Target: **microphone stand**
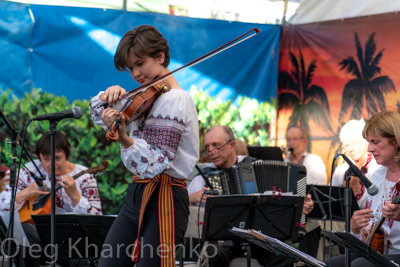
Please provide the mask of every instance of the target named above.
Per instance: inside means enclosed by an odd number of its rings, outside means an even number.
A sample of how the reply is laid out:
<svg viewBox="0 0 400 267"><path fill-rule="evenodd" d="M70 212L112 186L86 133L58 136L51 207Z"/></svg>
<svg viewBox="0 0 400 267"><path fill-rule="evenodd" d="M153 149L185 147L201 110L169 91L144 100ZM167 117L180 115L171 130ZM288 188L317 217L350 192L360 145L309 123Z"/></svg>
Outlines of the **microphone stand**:
<svg viewBox="0 0 400 267"><path fill-rule="evenodd" d="M215 189L213 187L207 178L198 166L197 163L195 166L197 170L201 176L204 180L206 184L206 186L210 188L210 190L211 190Z"/></svg>
<svg viewBox="0 0 400 267"><path fill-rule="evenodd" d="M50 120L50 129L49 133L51 138L51 263L52 261L51 267L55 267L56 252L55 247L55 188L56 184L55 182L56 178L55 173L55 141L56 127L59 121L60 120Z"/></svg>
<svg viewBox="0 0 400 267"><path fill-rule="evenodd" d="M12 134L11 142L12 148L12 162L10 165L10 180L9 184L11 188L10 212L9 234L10 237L13 237L14 233L14 219L15 213L14 204L15 200L14 195L15 197L16 177L16 159L18 158L17 153L17 147L18 143L17 141L18 135L18 131L13 131ZM8 242L8 248L9 266L12 266L13 257L12 256L14 252L13 250L14 250L12 238L10 238Z"/></svg>
<svg viewBox="0 0 400 267"><path fill-rule="evenodd" d="M345 173L345 177L346 185L344 191L344 196L345 216L345 231L346 233L350 233L350 222L351 214L352 198L351 193L352 195L352 191L350 188L349 183L351 178L352 172L351 168L349 168ZM350 252L348 247L346 245L345 252L345 267L349 267L350 265Z"/></svg>

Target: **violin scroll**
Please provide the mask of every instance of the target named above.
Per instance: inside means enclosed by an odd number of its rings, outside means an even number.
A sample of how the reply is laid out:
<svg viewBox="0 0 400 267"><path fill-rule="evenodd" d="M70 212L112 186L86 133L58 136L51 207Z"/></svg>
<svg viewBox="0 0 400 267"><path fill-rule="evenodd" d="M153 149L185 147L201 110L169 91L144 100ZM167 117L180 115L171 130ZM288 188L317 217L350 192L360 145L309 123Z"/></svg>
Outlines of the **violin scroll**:
<svg viewBox="0 0 400 267"><path fill-rule="evenodd" d="M110 142L115 142L117 141L119 137L118 128L120 124L120 120L118 118L113 124L112 128L113 129L106 133L106 139Z"/></svg>

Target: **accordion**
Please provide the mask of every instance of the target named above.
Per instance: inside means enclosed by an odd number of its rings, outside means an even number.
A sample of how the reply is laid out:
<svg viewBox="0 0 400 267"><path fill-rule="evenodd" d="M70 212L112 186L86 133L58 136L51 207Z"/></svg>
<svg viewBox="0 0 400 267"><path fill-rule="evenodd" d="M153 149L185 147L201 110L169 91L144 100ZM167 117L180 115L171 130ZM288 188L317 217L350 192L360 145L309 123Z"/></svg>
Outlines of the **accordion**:
<svg viewBox="0 0 400 267"><path fill-rule="evenodd" d="M216 189L220 191L222 195L261 193L268 191L292 192L301 196L306 196L306 169L303 165L271 160L257 160L250 162L242 162L228 169L208 172L208 180L214 189Z"/></svg>
<svg viewBox="0 0 400 267"><path fill-rule="evenodd" d="M240 163L226 170L212 171L208 172L208 179L213 188L219 190L221 195L247 194L256 193L263 193L266 191L273 191L274 194L279 196L279 192L292 192L302 197L306 197L306 169L304 165L271 160L257 160L253 161ZM301 218L297 227L299 240L303 238L305 234L305 227L306 219L305 214L301 214Z"/></svg>

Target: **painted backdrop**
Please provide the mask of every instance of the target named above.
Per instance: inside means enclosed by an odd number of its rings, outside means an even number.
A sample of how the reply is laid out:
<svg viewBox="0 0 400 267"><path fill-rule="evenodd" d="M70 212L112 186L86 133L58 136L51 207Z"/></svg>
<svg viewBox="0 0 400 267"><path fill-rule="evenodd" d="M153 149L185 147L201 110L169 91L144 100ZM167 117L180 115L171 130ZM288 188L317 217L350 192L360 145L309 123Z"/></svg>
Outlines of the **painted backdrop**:
<svg viewBox="0 0 400 267"><path fill-rule="evenodd" d="M400 25L400 17L396 12L371 16L309 24L283 27L280 51L278 94L279 110L277 124L277 136L279 145L286 145L284 139L287 126L291 123L301 123L308 127L311 139L311 152L322 156L330 173L333 156L339 151L340 146L338 138L340 127L350 119L367 118L381 110L398 110L400 97L397 89L400 85L400 53L398 46L400 39L398 32Z"/></svg>

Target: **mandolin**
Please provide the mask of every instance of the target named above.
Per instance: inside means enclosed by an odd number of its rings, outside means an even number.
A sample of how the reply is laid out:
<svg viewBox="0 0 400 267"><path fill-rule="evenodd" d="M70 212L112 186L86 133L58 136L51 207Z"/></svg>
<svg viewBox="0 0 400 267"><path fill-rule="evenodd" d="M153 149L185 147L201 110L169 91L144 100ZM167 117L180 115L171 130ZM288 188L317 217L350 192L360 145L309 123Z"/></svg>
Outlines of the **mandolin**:
<svg viewBox="0 0 400 267"><path fill-rule="evenodd" d="M374 225L373 226L371 233L366 243L369 246L373 249L383 254L384 248L384 233L381 227L386 218L382 216L378 222ZM400 195L397 196L397 197L392 200L392 204L398 204L400 201Z"/></svg>
<svg viewBox="0 0 400 267"><path fill-rule="evenodd" d="M39 215L50 214L51 210L50 194L46 195L41 195L41 197L33 200L27 200L24 205L19 211L19 215L21 223L29 223L33 224L32 215ZM92 167L82 171L74 175L73 178L74 180L85 174L96 174L105 170L110 166L107 160L103 160L101 166ZM55 191L60 190L58 189L63 188L59 184L55 187Z"/></svg>

